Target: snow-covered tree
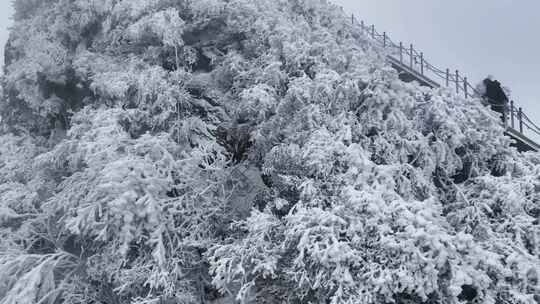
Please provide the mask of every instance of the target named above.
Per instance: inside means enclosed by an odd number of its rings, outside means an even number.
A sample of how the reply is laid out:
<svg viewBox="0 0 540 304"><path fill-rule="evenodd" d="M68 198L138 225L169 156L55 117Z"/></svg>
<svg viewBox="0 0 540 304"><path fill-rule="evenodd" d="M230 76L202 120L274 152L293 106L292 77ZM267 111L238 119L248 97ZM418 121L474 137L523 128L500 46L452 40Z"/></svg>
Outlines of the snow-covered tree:
<svg viewBox="0 0 540 304"><path fill-rule="evenodd" d="M540 158L537 153L518 153L504 134L498 118L478 100L464 99L444 88L431 89L403 82L385 60L385 52L372 44L339 8L324 0L15 0L15 23L7 46L0 141L0 304L61 303L341 303L502 303L536 304L540 299Z"/></svg>

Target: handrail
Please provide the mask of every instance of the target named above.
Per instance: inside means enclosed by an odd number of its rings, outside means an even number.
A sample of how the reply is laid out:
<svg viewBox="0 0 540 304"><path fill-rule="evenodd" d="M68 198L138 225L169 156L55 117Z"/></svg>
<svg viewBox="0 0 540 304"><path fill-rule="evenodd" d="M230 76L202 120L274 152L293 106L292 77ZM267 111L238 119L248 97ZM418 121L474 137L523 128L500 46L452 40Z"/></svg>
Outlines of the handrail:
<svg viewBox="0 0 540 304"><path fill-rule="evenodd" d="M540 137L540 127L531 120L523 111L521 107L516 107L513 100L510 102L510 106L501 105L488 98L482 96L482 94L469 82L468 78L460 74L459 69L452 73L449 69L443 70L438 68L427 61L423 53L415 49L413 44L406 46L401 42L397 45L386 32L380 33L377 31L374 25L367 26L362 19L359 23L353 13L351 21L353 25L360 25L360 31L365 34L389 52L387 56L401 65L427 81L432 85L441 86L435 79L440 79L447 88L455 84L456 94L463 93L465 98L474 97L483 99L485 104L495 107L505 107L510 116L504 115L504 124L507 129L510 118L512 128L515 128L515 122L516 118L519 125L519 133L525 137L524 131L524 127L536 134Z"/></svg>

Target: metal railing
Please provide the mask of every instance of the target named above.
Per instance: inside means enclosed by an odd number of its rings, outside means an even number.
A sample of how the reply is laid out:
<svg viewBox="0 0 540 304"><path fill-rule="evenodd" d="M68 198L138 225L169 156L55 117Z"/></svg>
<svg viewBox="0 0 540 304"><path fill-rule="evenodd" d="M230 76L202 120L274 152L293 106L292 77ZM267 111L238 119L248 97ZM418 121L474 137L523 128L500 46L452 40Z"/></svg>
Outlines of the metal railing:
<svg viewBox="0 0 540 304"><path fill-rule="evenodd" d="M353 14L351 19L353 26L359 26L361 31L368 37L382 47L388 52L388 57L393 63L397 64L415 74L414 76L425 82L432 87L440 87L442 82L446 88L455 87L456 94L463 94L464 98L474 97L483 99L485 103L493 107L506 107L505 112L510 115L504 115L504 122L505 128L511 127L525 137L525 128L537 135L540 136L540 127L531 120L524 112L522 107L516 106L512 99L509 106L504 106L489 99L484 97L469 81L467 77L462 75L459 70L441 69L429 63L426 59L423 52L416 50L413 44L405 45L402 42L396 43L384 32L379 34L374 25L367 26L363 21L358 22Z"/></svg>

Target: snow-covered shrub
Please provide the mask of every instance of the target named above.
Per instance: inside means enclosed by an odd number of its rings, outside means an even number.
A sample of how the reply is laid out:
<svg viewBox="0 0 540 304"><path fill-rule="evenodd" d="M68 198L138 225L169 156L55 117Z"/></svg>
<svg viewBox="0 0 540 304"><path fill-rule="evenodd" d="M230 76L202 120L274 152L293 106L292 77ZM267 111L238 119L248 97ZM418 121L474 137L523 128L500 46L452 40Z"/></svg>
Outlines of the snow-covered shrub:
<svg viewBox="0 0 540 304"><path fill-rule="evenodd" d="M460 98L445 88L431 89L401 81L380 50L359 33L341 10L324 0L119 0L17 0L15 20L7 53L0 140L0 303L221 303L233 301L244 303L499 303L537 304L540 292L540 157L534 153L518 153L504 135L497 118L477 100Z"/></svg>

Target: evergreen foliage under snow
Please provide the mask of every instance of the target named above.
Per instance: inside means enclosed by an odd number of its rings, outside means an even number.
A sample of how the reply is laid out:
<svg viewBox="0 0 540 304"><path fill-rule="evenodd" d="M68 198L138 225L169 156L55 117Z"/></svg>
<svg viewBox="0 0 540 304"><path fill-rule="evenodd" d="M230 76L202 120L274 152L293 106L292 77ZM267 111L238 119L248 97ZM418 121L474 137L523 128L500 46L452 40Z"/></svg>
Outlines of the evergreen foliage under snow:
<svg viewBox="0 0 540 304"><path fill-rule="evenodd" d="M498 118L476 100L464 100L445 88L434 90L403 82L385 60L385 53L367 40L341 9L321 0L15 0L15 23L7 46L3 96L0 106L2 129L0 136L0 304L255 303L493 303L538 304L540 300L540 155L517 152L503 134Z"/></svg>

